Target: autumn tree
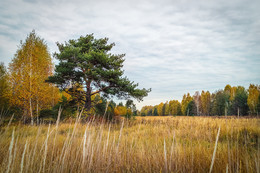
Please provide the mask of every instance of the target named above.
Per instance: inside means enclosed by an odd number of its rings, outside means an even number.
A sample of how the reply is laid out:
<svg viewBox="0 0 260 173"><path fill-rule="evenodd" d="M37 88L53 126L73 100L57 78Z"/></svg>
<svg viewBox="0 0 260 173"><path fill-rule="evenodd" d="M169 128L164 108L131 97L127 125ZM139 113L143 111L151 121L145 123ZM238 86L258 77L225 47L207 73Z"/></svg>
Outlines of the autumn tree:
<svg viewBox="0 0 260 173"><path fill-rule="evenodd" d="M33 117L38 116L41 109L48 108L55 105L59 99L58 94L59 94L58 89L51 84L45 82L48 76L52 75L53 70L53 66L51 57L48 51L47 45L43 39L36 35L33 30L26 38L25 42L21 42L20 46L17 51L9 66L10 75L9 80L11 87L11 91L10 102L14 105L20 107L23 111L23 116L26 118L31 117L31 121L33 124Z"/></svg>
<svg viewBox="0 0 260 173"><path fill-rule="evenodd" d="M201 94L201 106L203 115L207 115L208 116L210 115L211 101L211 95L209 91L205 92L206 91L202 91Z"/></svg>
<svg viewBox="0 0 260 173"><path fill-rule="evenodd" d="M162 102L158 105L157 112L158 110L158 115L161 116L165 115L164 114L164 103Z"/></svg>
<svg viewBox="0 0 260 173"><path fill-rule="evenodd" d="M183 115L188 115L190 110L186 109L188 108L188 105L193 99L188 92L186 96L186 94L183 95L183 98L181 104L181 108Z"/></svg>
<svg viewBox="0 0 260 173"><path fill-rule="evenodd" d="M1 109L8 106L8 90L9 92L8 80L7 71L3 63L0 63L0 109Z"/></svg>
<svg viewBox="0 0 260 173"><path fill-rule="evenodd" d="M234 86L235 87L231 87L231 85L227 84L224 89L224 93L227 95L228 99L226 100L225 107L225 115L231 115L232 113L232 106L231 108L232 104L233 100L234 100L235 94L237 88Z"/></svg>
<svg viewBox="0 0 260 173"><path fill-rule="evenodd" d="M114 112L115 116L125 116L127 113L127 108L123 106L118 105L118 106L115 107Z"/></svg>
<svg viewBox="0 0 260 173"><path fill-rule="evenodd" d="M170 115L169 109L169 105L168 101L167 101L164 106L165 106L165 113L166 117L168 115Z"/></svg>
<svg viewBox="0 0 260 173"><path fill-rule="evenodd" d="M181 109L181 105L179 101L177 100L173 100L169 101L169 111L170 115L174 115L174 116L178 115L182 115Z"/></svg>
<svg viewBox="0 0 260 173"><path fill-rule="evenodd" d="M250 84L248 91L248 95L247 102L248 105L250 110L250 114L253 115L258 115L260 110L258 108L259 103L260 105L259 101L260 93L260 87L258 85Z"/></svg>
<svg viewBox="0 0 260 173"><path fill-rule="evenodd" d="M232 102L234 99L236 94L237 88L238 87L234 86L231 88L229 100L230 101Z"/></svg>
<svg viewBox="0 0 260 173"><path fill-rule="evenodd" d="M194 95L193 94L193 98L196 108L196 115L200 115L201 103L201 97L199 91L196 91Z"/></svg>
<svg viewBox="0 0 260 173"><path fill-rule="evenodd" d="M232 89L231 85L227 84L224 89L224 93L225 92L230 95L231 95Z"/></svg>
<svg viewBox="0 0 260 173"><path fill-rule="evenodd" d="M84 103L84 107L88 112L93 107L93 103L90 96L100 93L102 97L109 98L115 96L118 98L124 98L128 99L132 97L140 101L150 92L150 89L137 89L138 85L130 81L127 77L123 77L123 70L122 70L124 59L123 60L124 54L111 54L110 52L114 45L114 43L108 44L108 38L95 39L92 33L91 35L82 36L76 40L70 40L63 44L57 43L60 52L54 54L55 57L59 62L55 69L55 74L49 77L48 82L58 85L61 89L69 91L74 88L79 89L81 88L83 92L77 93L77 98Z"/></svg>
<svg viewBox="0 0 260 173"><path fill-rule="evenodd" d="M144 116L152 116L153 114L153 106L143 106L141 110L141 115Z"/></svg>

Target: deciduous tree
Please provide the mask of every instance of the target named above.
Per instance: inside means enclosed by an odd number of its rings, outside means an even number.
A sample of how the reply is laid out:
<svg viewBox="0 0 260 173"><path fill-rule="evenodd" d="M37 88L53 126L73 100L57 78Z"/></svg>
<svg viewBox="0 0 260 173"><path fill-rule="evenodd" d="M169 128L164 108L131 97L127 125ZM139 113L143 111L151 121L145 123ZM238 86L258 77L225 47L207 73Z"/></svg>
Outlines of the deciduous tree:
<svg viewBox="0 0 260 173"><path fill-rule="evenodd" d="M36 35L33 30L27 37L24 43L22 42L13 59L9 66L10 75L9 79L11 87L11 93L10 100L12 104L20 107L23 111L23 115L26 117L30 116L33 124L33 117L38 116L41 109L48 108L55 105L59 98L59 93L58 89L51 84L45 82L48 76L52 75L53 70L53 66L51 57L48 51L47 45L43 39Z"/></svg>
<svg viewBox="0 0 260 173"><path fill-rule="evenodd" d="M211 95L209 91L205 92L206 91L202 91L201 96L201 101L202 111L203 115L205 115L209 116L210 114L211 97Z"/></svg>
<svg viewBox="0 0 260 173"><path fill-rule="evenodd" d="M188 112L188 115L190 110L188 110L186 111L188 105L193 99L188 92L186 96L186 94L183 95L183 98L181 104L181 108L183 115L187 115L187 114Z"/></svg>
<svg viewBox="0 0 260 173"><path fill-rule="evenodd" d="M0 109L4 108L5 106L5 109L8 105L8 99L9 101L8 97L9 89L8 80L7 71L3 63L0 63Z"/></svg>
<svg viewBox="0 0 260 173"><path fill-rule="evenodd" d="M169 101L169 109L170 115L174 115L174 116L178 115L182 115L181 109L181 105L179 101L177 100L173 100Z"/></svg>
<svg viewBox="0 0 260 173"><path fill-rule="evenodd" d="M194 101L196 108L196 115L200 115L201 103L201 97L199 91L196 91L194 95L193 96Z"/></svg>
<svg viewBox="0 0 260 173"><path fill-rule="evenodd" d="M250 84L248 91L248 96L247 103L249 107L251 115L258 115L259 112L258 107L259 103L260 105L259 101L260 93L260 87L258 85Z"/></svg>
<svg viewBox="0 0 260 173"><path fill-rule="evenodd" d="M158 115L161 116L165 115L164 114L164 103L162 102L158 105L157 112L158 110Z"/></svg>

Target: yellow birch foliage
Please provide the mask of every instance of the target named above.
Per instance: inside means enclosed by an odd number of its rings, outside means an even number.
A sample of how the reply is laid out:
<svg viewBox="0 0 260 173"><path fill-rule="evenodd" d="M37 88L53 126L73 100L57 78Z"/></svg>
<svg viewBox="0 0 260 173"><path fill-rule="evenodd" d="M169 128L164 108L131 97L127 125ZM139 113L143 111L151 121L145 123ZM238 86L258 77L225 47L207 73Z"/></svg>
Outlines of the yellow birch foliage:
<svg viewBox="0 0 260 173"><path fill-rule="evenodd" d="M206 91L208 92L202 91L201 96L202 111L203 115L209 115L210 113L211 96L211 95L209 91Z"/></svg>
<svg viewBox="0 0 260 173"><path fill-rule="evenodd" d="M247 101L248 107L249 105L250 113L253 114L258 114L257 106L259 103L259 97L260 93L259 86L251 84L250 85L248 90L249 92Z"/></svg>
<svg viewBox="0 0 260 173"><path fill-rule="evenodd" d="M3 63L0 63L0 109L1 109L7 106L8 104L8 100L9 96L8 94L9 92L8 77L6 69Z"/></svg>
<svg viewBox="0 0 260 173"><path fill-rule="evenodd" d="M234 85L231 89L230 94L230 101L233 101L235 97L237 89L236 85L235 87Z"/></svg>
<svg viewBox="0 0 260 173"><path fill-rule="evenodd" d="M188 105L193 99L188 92L186 96L186 94L183 95L183 98L181 104L181 109L184 116Z"/></svg>
<svg viewBox="0 0 260 173"><path fill-rule="evenodd" d="M180 115L181 107L181 105L179 101L177 100L172 100L170 101L169 102L169 111L170 115Z"/></svg>
<svg viewBox="0 0 260 173"><path fill-rule="evenodd" d="M10 74L9 79L11 87L11 93L10 100L11 104L22 108L24 116L37 115L41 109L49 108L57 103L59 99L59 90L51 84L45 82L48 76L52 75L53 71L53 63L46 44L43 39L39 38L34 31L29 34L24 43L21 42L21 44L18 50L9 66L9 70Z"/></svg>
<svg viewBox="0 0 260 173"><path fill-rule="evenodd" d="M158 105L157 112L158 110L158 115L161 116L163 116L163 109L164 103L162 102Z"/></svg>
<svg viewBox="0 0 260 173"><path fill-rule="evenodd" d="M116 116L123 116L127 114L127 108L123 106L117 106L114 110L115 117Z"/></svg>

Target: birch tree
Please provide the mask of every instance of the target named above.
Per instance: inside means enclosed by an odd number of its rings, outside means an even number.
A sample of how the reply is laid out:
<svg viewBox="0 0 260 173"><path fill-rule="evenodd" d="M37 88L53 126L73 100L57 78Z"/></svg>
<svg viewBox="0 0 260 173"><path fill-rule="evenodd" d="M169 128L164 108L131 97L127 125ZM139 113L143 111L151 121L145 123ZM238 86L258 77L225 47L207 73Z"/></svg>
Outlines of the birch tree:
<svg viewBox="0 0 260 173"><path fill-rule="evenodd" d="M33 118L38 117L40 109L49 108L55 105L59 98L59 93L58 89L51 84L44 82L53 72L53 65L51 57L48 51L47 45L43 39L36 35L35 31L32 31L26 38L25 42L21 42L19 47L12 61L9 65L9 69L10 75L9 79L11 87L11 95L10 100L11 104L19 107L22 109L24 118L31 118L31 122L33 125Z"/></svg>

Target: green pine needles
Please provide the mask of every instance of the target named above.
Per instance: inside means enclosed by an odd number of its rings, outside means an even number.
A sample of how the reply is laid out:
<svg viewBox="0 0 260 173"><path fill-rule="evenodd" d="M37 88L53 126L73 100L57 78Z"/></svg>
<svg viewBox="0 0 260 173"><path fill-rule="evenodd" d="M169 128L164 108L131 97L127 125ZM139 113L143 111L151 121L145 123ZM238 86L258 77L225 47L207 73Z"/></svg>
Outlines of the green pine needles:
<svg viewBox="0 0 260 173"><path fill-rule="evenodd" d="M48 78L47 82L53 83L68 93L78 102L84 103L84 108L89 111L93 105L92 96L99 93L104 97L107 98L114 96L121 99L122 98L127 99L131 97L141 101L143 97L147 96L151 89L137 89L138 85L131 81L127 77L123 77L123 70L122 70L125 54L120 54L118 55L109 53L115 44L114 43L108 44L108 38L95 39L92 33L91 35L82 36L76 40L70 40L64 44L57 43L60 52L54 54L55 58L59 60L59 64L56 66L54 75Z"/></svg>

